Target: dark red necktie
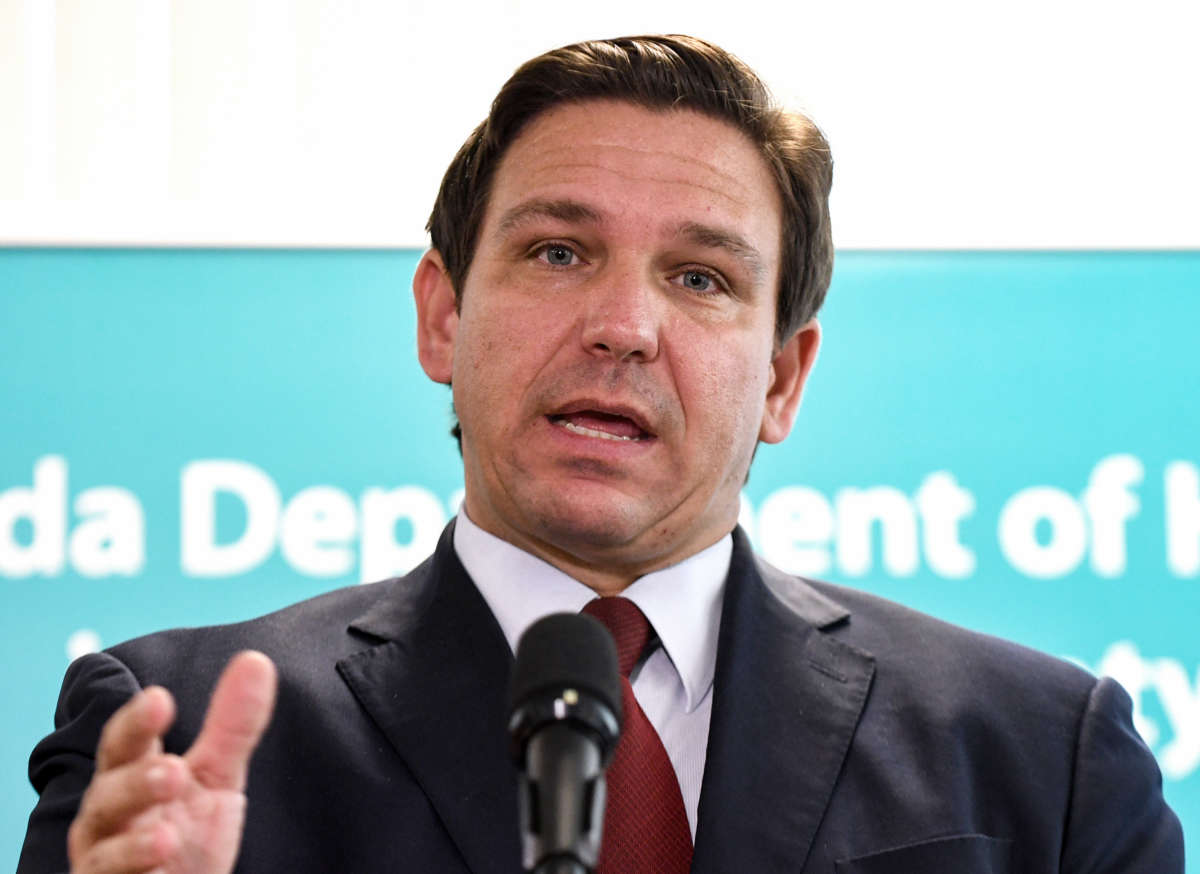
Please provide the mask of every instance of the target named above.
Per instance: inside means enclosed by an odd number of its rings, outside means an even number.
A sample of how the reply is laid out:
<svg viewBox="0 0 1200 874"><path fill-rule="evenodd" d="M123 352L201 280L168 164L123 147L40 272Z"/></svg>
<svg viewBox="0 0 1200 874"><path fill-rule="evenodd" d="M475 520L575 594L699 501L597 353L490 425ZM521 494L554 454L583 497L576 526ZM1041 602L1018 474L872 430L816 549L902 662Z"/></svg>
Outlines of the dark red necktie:
<svg viewBox="0 0 1200 874"><path fill-rule="evenodd" d="M606 625L615 640L622 683L623 728L606 780L608 793L601 849L596 874L686 874L690 868L693 846L679 783L661 739L635 699L628 676L652 637L649 620L631 600L618 597L603 597L588 603L582 611Z"/></svg>

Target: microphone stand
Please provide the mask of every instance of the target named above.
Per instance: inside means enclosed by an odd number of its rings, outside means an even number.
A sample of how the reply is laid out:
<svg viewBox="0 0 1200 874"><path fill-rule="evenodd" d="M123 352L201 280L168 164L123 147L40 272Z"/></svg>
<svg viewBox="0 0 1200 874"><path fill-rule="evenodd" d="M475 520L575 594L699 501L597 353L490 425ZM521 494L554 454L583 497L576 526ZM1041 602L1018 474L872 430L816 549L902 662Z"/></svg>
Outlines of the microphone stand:
<svg viewBox="0 0 1200 874"><path fill-rule="evenodd" d="M562 857L554 859L546 860L534 870L533 874L593 874L592 869L587 868L576 860Z"/></svg>

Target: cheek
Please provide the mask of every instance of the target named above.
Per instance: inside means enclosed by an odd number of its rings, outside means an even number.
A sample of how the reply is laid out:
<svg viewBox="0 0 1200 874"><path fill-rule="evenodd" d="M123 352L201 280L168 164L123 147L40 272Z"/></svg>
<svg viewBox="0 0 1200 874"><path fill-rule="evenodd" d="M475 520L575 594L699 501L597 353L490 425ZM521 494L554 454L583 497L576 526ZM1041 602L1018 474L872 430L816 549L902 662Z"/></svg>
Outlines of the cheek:
<svg viewBox="0 0 1200 874"><path fill-rule="evenodd" d="M452 384L455 410L465 429L482 437L478 429L488 421L487 410L496 406L501 400L497 394L497 387L504 383L498 372L504 366L504 359L499 353L504 347L495 335L479 330L480 321L478 313L461 321L454 351Z"/></svg>
<svg viewBox="0 0 1200 874"><path fill-rule="evenodd" d="M690 429L699 426L702 432L698 437L713 450L752 446L756 442L765 397L767 366L756 358L745 354L722 360L698 358L691 369L686 404L690 409L688 417Z"/></svg>
<svg viewBox="0 0 1200 874"><path fill-rule="evenodd" d="M555 322L548 318L544 308L510 305L506 307L476 307L461 319L455 350L453 367L456 404L472 403L497 410L517 404L562 339L555 333Z"/></svg>
<svg viewBox="0 0 1200 874"><path fill-rule="evenodd" d="M464 306L460 317L458 334L456 339L454 367L457 375L479 379L486 378L490 372L489 361L495 366L504 366L504 349L513 349L520 339L509 329L508 324L495 309L479 302L479 295L485 293L478 289L473 289L474 296Z"/></svg>

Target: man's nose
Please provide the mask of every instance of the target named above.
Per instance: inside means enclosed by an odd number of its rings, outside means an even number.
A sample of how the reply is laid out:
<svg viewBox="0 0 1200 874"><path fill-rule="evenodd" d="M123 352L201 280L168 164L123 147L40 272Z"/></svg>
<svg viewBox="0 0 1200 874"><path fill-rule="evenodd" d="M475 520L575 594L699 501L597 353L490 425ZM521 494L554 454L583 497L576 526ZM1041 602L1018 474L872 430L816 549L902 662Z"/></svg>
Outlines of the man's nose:
<svg viewBox="0 0 1200 874"><path fill-rule="evenodd" d="M660 311L661 301L650 279L633 271L614 271L611 275L598 277L589 290L582 332L582 345L591 354L610 357L618 361L651 361L657 357L662 315Z"/></svg>

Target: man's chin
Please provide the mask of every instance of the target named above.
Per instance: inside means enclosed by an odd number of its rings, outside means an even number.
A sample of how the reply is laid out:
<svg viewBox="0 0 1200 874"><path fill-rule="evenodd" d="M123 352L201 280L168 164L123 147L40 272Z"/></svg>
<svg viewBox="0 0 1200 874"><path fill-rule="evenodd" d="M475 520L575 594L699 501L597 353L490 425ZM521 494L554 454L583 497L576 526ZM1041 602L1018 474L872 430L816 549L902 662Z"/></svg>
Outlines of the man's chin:
<svg viewBox="0 0 1200 874"><path fill-rule="evenodd" d="M578 554L579 550L608 552L628 549L646 529L645 520L637 519L628 506L596 506L594 502L586 507L575 504L564 507L555 502L556 506L540 508L536 515L536 527L533 533L551 547L566 552Z"/></svg>
<svg viewBox="0 0 1200 874"><path fill-rule="evenodd" d="M663 514L655 511L655 502L648 496L632 496L613 489L598 488L544 495L526 504L527 535L544 550L568 556L586 564L637 565L660 551L665 532Z"/></svg>

